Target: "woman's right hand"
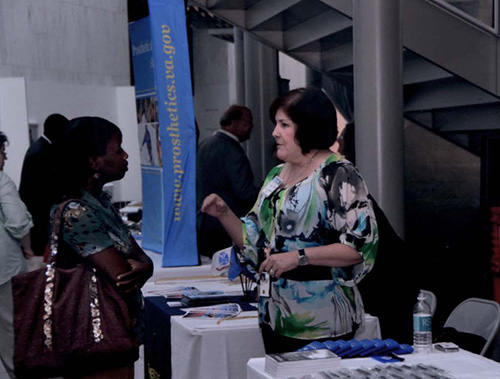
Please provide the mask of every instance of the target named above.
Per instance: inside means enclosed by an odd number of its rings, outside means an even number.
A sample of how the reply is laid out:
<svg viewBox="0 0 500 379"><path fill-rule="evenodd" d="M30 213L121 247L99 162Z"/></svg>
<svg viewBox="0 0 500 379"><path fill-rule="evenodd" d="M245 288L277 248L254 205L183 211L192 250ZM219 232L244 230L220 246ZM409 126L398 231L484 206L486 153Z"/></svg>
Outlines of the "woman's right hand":
<svg viewBox="0 0 500 379"><path fill-rule="evenodd" d="M212 193L205 198L200 211L217 218L233 241L238 247L243 248L243 236L241 222L227 204L219 195Z"/></svg>
<svg viewBox="0 0 500 379"><path fill-rule="evenodd" d="M125 293L132 292L136 290L141 289L151 275L151 268L147 262L142 262L138 260L134 259L128 259L127 262L130 266L130 270L129 271L119 275L116 280L116 284L119 289Z"/></svg>
<svg viewBox="0 0 500 379"><path fill-rule="evenodd" d="M207 196L204 200L201 209L202 212L206 213L211 216L218 218L228 211L229 208L225 201L218 195L213 193Z"/></svg>

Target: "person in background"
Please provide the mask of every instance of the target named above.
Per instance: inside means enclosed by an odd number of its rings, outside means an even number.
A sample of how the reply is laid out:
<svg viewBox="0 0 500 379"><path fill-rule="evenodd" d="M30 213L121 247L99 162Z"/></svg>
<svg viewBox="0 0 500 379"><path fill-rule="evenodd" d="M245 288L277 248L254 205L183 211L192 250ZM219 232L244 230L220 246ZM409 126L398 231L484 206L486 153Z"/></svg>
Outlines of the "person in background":
<svg viewBox="0 0 500 379"><path fill-rule="evenodd" d="M251 111L244 106L232 105L225 111L220 120L221 129L201 143L197 155L197 176L196 180L197 198L197 210L201 208L202 201L209 194L216 193L231 207L237 216L243 216L249 211L256 199L259 190L254 183L254 177L249 160L241 144L250 138L253 123ZM197 220L198 250L202 255L211 257L217 251L232 245L231 239L217 219L198 211Z"/></svg>
<svg viewBox="0 0 500 379"><path fill-rule="evenodd" d="M26 259L30 259L33 255L30 245L30 230L33 225L31 216L25 205L21 200L15 185L8 175L3 170L7 156L6 151L7 137L0 131L0 358L10 378L15 378L13 368L14 333L13 328L13 303L10 279L14 276L27 270Z"/></svg>
<svg viewBox="0 0 500 379"><path fill-rule="evenodd" d="M61 233L59 241L63 243L67 251L72 252L78 261L87 261L98 270L108 275L123 295L128 304L132 319L137 319L138 333L140 337L144 326L142 311L143 303L141 288L153 272L153 263L134 239L111 202L110 195L102 189L106 183L122 179L128 169L128 155L122 148L122 133L116 125L100 117L81 117L72 120L62 137L60 147L60 155L66 157L57 165L57 178L61 201L72 199L65 207L62 213ZM123 362L123 366L100 368L92 375L82 376L82 378L107 378L134 379L134 362ZM58 207L54 206L53 211Z"/></svg>
<svg viewBox="0 0 500 379"><path fill-rule="evenodd" d="M283 163L272 169L266 178L256 203L249 213L240 220L220 195L212 194L205 199L201 210L218 219L240 249L246 265L260 279L259 318L266 354L294 351L313 341L333 340L338 338L351 339L364 320L362 299L356 286L374 265L378 243L377 224L367 188L357 169L341 156L328 150L337 137L336 111L332 103L323 91L315 88L299 88L276 99L270 107L270 116L276 125L272 134L277 144L276 155Z"/></svg>
<svg viewBox="0 0 500 379"><path fill-rule="evenodd" d="M56 160L58 159L55 153L55 147L60 139L62 133L68 125L68 119L60 114L52 114L46 118L44 125L44 130L42 136L32 143L25 155L22 168L19 192L21 198L26 205L33 218L34 226L31 231L31 238L32 248L36 256L43 256L48 240L49 217L51 206L55 203L54 173Z"/></svg>

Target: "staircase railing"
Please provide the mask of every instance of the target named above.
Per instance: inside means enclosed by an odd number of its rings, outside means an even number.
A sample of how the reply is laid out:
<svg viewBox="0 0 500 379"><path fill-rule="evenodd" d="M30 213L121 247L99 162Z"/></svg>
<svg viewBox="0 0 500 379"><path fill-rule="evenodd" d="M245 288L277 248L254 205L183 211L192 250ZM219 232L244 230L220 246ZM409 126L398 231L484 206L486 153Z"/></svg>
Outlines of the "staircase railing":
<svg viewBox="0 0 500 379"><path fill-rule="evenodd" d="M498 0L431 0L441 7L478 26L491 31L498 35L499 34L498 23L499 17Z"/></svg>

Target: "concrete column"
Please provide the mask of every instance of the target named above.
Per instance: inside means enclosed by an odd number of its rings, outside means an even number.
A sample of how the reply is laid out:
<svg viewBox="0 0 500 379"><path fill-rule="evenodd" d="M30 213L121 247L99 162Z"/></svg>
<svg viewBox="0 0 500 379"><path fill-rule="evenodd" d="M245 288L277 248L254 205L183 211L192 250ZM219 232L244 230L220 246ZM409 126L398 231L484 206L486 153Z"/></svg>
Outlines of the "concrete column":
<svg viewBox="0 0 500 379"><path fill-rule="evenodd" d="M260 44L260 72L261 76L260 81L261 105L260 123L262 136L260 144L261 158L261 162L263 169L261 180L263 180L272 167L276 165L273 153L274 141L272 134L274 127L274 123L269 116L269 109L271 104L279 94L279 72L278 51L266 45Z"/></svg>
<svg viewBox="0 0 500 379"><path fill-rule="evenodd" d="M268 113L269 107L271 103L278 94L278 64L277 51L269 47L263 45L245 32L244 37L245 81L245 105L251 109L253 115L254 125L251 138L247 143L247 151L253 170L256 184L260 184L269 170L274 164L272 157L272 137L271 135L273 126L269 118Z"/></svg>
<svg viewBox="0 0 500 379"><path fill-rule="evenodd" d="M322 88L322 74L319 72L307 66L306 67L306 86L310 86L320 88Z"/></svg>
<svg viewBox="0 0 500 379"><path fill-rule="evenodd" d="M245 103L245 76L244 53L244 42L243 31L239 28L235 26L233 29L234 39L235 68L236 99L236 103L241 105Z"/></svg>
<svg viewBox="0 0 500 379"><path fill-rule="evenodd" d="M256 183L260 182L262 175L263 169L259 155L261 134L260 125L260 111L261 109L259 79L260 81L259 64L259 43L248 33L244 31L244 36L245 84L245 105L252 111L254 123L254 127L249 141L245 143L246 149L253 171Z"/></svg>
<svg viewBox="0 0 500 379"><path fill-rule="evenodd" d="M386 214L392 225L399 234L404 237L404 177L402 59L401 6L399 0L353 0L354 65L355 111L355 132L356 163L366 181L370 191Z"/></svg>

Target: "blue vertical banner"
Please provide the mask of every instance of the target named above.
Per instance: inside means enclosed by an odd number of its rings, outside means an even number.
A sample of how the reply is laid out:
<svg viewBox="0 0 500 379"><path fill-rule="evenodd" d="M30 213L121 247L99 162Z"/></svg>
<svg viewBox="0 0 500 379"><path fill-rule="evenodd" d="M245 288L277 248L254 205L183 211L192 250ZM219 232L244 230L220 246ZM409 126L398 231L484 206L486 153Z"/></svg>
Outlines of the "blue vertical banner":
<svg viewBox="0 0 500 379"><path fill-rule="evenodd" d="M139 142L141 147L141 164L143 175L143 210L146 217L143 222L144 248L162 252L162 267L198 265L198 256L196 242L196 200L195 181L196 139L191 81L184 0L148 0L150 16L131 24L130 28L134 69L134 77L149 82L153 77L153 87L136 83L136 95L138 103ZM146 23L149 27L151 55L148 63L146 57L141 57L137 66L134 52L134 45L141 46L134 34L146 33ZM148 74L143 72L136 74L136 70L149 70ZM144 47L136 51L148 50ZM162 249L157 249L159 241Z"/></svg>
<svg viewBox="0 0 500 379"><path fill-rule="evenodd" d="M150 138L148 143L148 132L151 128L150 120L159 117L149 112L149 104L157 103L157 96L154 75L153 49L151 40L150 19L147 17L132 23L129 27L133 67L135 83L138 134L141 157L141 171L143 202L142 229L142 246L146 249L161 253L163 249L163 219L164 215L163 208L162 173L161 164L155 165L148 163L144 156L152 149L154 140Z"/></svg>

